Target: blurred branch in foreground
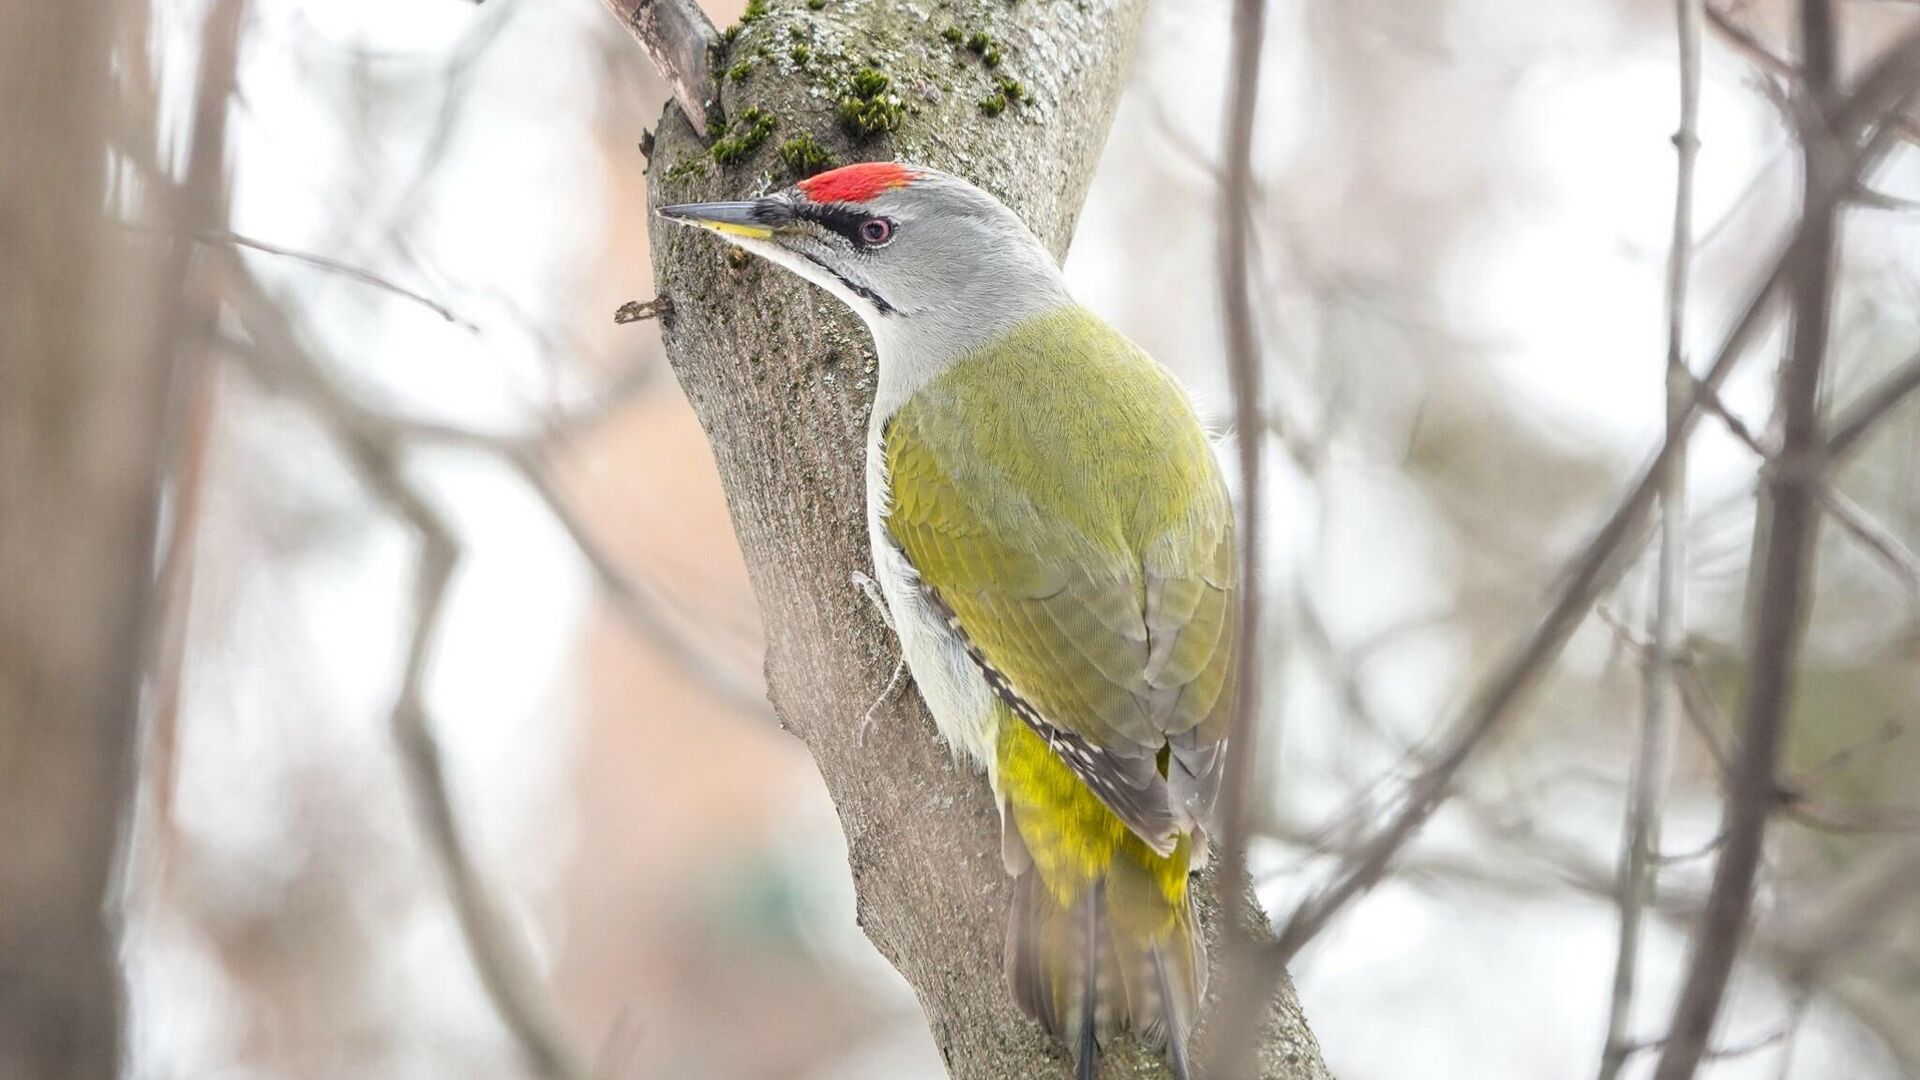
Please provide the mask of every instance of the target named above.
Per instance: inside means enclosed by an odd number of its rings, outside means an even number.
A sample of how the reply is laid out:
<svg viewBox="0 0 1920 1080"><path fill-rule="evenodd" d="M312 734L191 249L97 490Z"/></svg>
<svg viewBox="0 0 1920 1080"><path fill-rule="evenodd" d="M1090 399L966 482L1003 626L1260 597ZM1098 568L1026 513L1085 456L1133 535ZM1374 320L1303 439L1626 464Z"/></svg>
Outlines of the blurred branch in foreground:
<svg viewBox="0 0 1920 1080"><path fill-rule="evenodd" d="M1282 928L1278 942L1265 951L1266 975L1276 981L1285 964L1349 903L1377 883L1402 848L1450 794L1459 772L1491 734L1511 719L1639 543L1646 520L1657 499L1666 463L1690 434L1703 409L1700 393L1690 395L1675 438L1666 441L1610 516L1568 568L1543 618L1483 684L1453 724L1429 764L1408 784L1399 808L1368 842L1351 850L1328 883L1302 902ZM1851 93L1830 108L1820 170L1809 187L1802 218L1751 295L1700 381L1708 389L1718 388L1761 335L1777 302L1808 253L1825 248L1826 234L1819 222L1855 195L1859 180L1884 158L1895 131L1895 120L1920 86L1920 28L1910 28L1855 80Z"/></svg>
<svg viewBox="0 0 1920 1080"><path fill-rule="evenodd" d="M486 453L507 463L535 490L574 540L626 621L659 644L721 697L747 712L765 711L758 693L732 669L691 641L647 585L625 574L593 542L548 475L547 459L568 439L625 406L654 381L652 369L639 366L604 389L588 405L525 434L492 434L389 414L360 400L310 355L284 311L268 296L239 254L241 248L290 259L356 280L423 306L450 322L473 328L437 302L361 267L236 234L223 227L224 207L195 216L198 225L177 240L178 251L194 253L209 272L196 278L233 308L250 342L215 342L211 317L185 330L199 347L217 343L246 362L259 381L299 400L325 428L368 491L412 530L418 543L414 616L403 677L389 717L391 735L482 988L535 1074L552 1080L588 1080L586 1058L566 1033L525 941L469 851L422 695L447 588L462 551L452 528L405 475L401 456L409 443L441 443ZM219 189L202 183L174 185L139 147L127 147L136 167L161 195L186 205L200 192ZM122 230L131 237L155 232L147 228ZM231 49L204 55L231 60Z"/></svg>
<svg viewBox="0 0 1920 1080"><path fill-rule="evenodd" d="M636 367L597 392L586 406L544 422L539 430L521 434L501 434L383 412L357 400L345 388L332 388L332 407L350 410L358 422L391 440L453 446L493 456L510 466L541 500L572 541L602 591L628 624L660 649L717 698L746 715L766 715L765 699L755 681L743 675L739 666L720 657L700 642L664 598L646 580L621 568L568 503L551 474L551 460L573 437L593 428L652 386L656 373L649 367ZM441 305L360 268L329 259L321 260L273 245L226 234L202 235L201 239L217 248L224 244L294 257L415 300L454 322L466 325Z"/></svg>
<svg viewBox="0 0 1920 1080"><path fill-rule="evenodd" d="M1757 34L1738 22L1737 16L1745 3L1724 4L1704 3L1704 12L1707 23L1721 40L1746 57L1767 73L1792 83L1799 83L1804 77L1802 66L1772 50ZM1903 111L1893 122L1903 139L1920 142L1920 124Z"/></svg>
<svg viewBox="0 0 1920 1080"><path fill-rule="evenodd" d="M491 1002L520 1046L530 1068L547 1080L588 1080L586 1060L564 1032L531 954L469 852L445 777L441 752L424 708L422 689L449 579L461 553L453 530L403 476L392 433L371 422L326 376L302 346L283 312L267 297L231 249L217 259L222 289L254 343L245 354L264 381L300 398L329 431L365 486L412 529L419 545L415 583L415 611L403 679L390 715L391 732L417 800L429 844L439 863L475 968Z"/></svg>
<svg viewBox="0 0 1920 1080"><path fill-rule="evenodd" d="M1644 531L1645 518L1659 492L1661 469L1679 442L1668 442L1657 452L1617 508L1571 565L1544 618L1474 697L1429 768L1409 784L1402 808L1374 839L1337 872L1332 883L1303 903L1284 927L1272 959L1276 968L1293 955L1350 901L1376 883L1392 858L1446 797L1455 776L1490 732L1509 718L1559 652ZM1864 139L1864 144L1839 153L1842 162L1831 170L1844 182L1821 184L1809 209L1830 208L1848 199L1853 181L1885 156L1888 130L1882 120L1920 86L1920 28L1895 43L1860 81L1856 92L1834 116L1834 141L1839 147ZM1722 384L1763 329L1774 302L1788 281L1788 270L1818 237L1804 218L1751 296L1701 382L1711 389ZM1687 437L1702 411L1698 393L1693 395L1679 430Z"/></svg>
<svg viewBox="0 0 1920 1080"><path fill-rule="evenodd" d="M1838 26L1828 0L1801 0L1803 202L1802 229L1809 239L1788 267L1791 314L1789 353L1778 382L1777 399L1782 429L1781 454L1767 481L1767 499L1756 531L1758 555L1753 570L1758 607L1752 626L1745 702L1711 893L1693 941L1690 963L1654 1080L1690 1080L1707 1050L1752 908L1767 824L1777 801L1779 761L1784 744L1814 577L1813 561L1824 477L1820 398L1827 356L1840 234L1840 203L1821 197L1825 191L1855 186L1861 175L1834 176L1838 161L1826 121L1834 112L1838 74Z"/></svg>
<svg viewBox="0 0 1920 1080"><path fill-rule="evenodd" d="M1236 519L1240 565L1236 584L1234 697L1227 756L1218 802L1220 865L1213 886L1226 919L1222 965L1226 986L1203 1047L1208 1075L1239 1076L1250 1074L1269 990L1255 989L1260 977L1251 965L1256 945L1270 941L1270 933L1253 934L1247 928L1253 918L1266 919L1242 884L1247 874L1253 780L1261 747L1273 734L1262 729L1261 629L1263 574L1262 465L1266 434L1261 348L1255 321L1251 248L1254 242L1253 157L1267 8L1265 0L1238 0L1233 7L1228 85L1222 116L1224 151L1219 176L1216 275L1225 330L1226 360L1233 402L1239 491Z"/></svg>
<svg viewBox="0 0 1920 1080"><path fill-rule="evenodd" d="M141 658L154 601L153 561L160 472L178 354L213 310L185 287L191 243L181 234L224 212L226 117L243 3L226 0L211 5L200 45L197 96L185 152L194 196L175 206L109 183L109 142L132 129L150 133L151 118L130 107L151 95L146 65L112 55L125 26L148 23L143 3L48 4L23 0L0 5L8 30L0 47L0 234L8 238L0 269L0 710L0 1012L0 1075L21 1080L74 1080L115 1076L122 1057L122 985L108 912L117 894L111 876L128 806ZM149 204L170 229L163 238L129 236L103 210Z"/></svg>
<svg viewBox="0 0 1920 1080"><path fill-rule="evenodd" d="M1692 267L1694 176L1699 147L1700 58L1704 0L1677 0L1675 5L1678 47L1680 122L1673 139L1677 157L1673 221L1668 257L1665 440L1672 447L1660 475L1655 611L1642 674L1643 719L1630 775L1628 804L1617 886L1619 929L1606 1030L1598 1073L1599 1080L1615 1080L1635 1047L1630 1031L1638 982L1644 908L1657 883L1662 811L1673 747L1672 718L1677 688L1672 674L1685 633L1688 517L1685 416L1695 386L1685 349L1688 289Z"/></svg>

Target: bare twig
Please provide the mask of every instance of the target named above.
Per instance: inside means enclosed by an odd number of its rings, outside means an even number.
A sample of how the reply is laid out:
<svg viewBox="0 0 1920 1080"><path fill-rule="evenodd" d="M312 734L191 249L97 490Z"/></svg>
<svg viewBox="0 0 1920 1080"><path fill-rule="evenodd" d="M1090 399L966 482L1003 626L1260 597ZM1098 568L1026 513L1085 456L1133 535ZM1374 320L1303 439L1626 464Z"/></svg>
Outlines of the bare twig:
<svg viewBox="0 0 1920 1080"><path fill-rule="evenodd" d="M1266 0L1236 0L1231 26L1230 89L1225 102L1217 259L1241 487L1235 632L1236 680L1218 812L1221 818L1221 864L1214 880L1218 903L1225 915L1220 938L1231 946L1226 960L1229 988L1205 1049L1211 1076L1249 1075L1259 1042L1258 1029L1269 995L1247 996L1238 985L1254 975L1252 968L1252 892L1245 886L1251 781L1260 742L1260 649L1262 572L1261 487L1265 433L1261 359L1251 292L1250 247L1254 228L1252 158L1266 16Z"/></svg>
<svg viewBox="0 0 1920 1080"><path fill-rule="evenodd" d="M1836 463L1847 454L1885 417L1920 388L1920 354L1911 356L1874 386L1865 392L1834 421L1828 440L1827 456Z"/></svg>
<svg viewBox="0 0 1920 1080"><path fill-rule="evenodd" d="M1776 1065L1775 1080L1787 1080L1791 1074L1797 1041L1804 1023L1811 995L1803 989L1791 996L1789 1007L1789 1014L1785 1029L1785 1037Z"/></svg>
<svg viewBox="0 0 1920 1080"><path fill-rule="evenodd" d="M386 411L350 396L351 405L366 422L390 432L402 441L435 443L505 458L522 452L545 456L554 455L571 440L603 423L654 384L658 369L651 365L635 365L594 390L586 403L557 411L524 430L498 432Z"/></svg>
<svg viewBox="0 0 1920 1080"><path fill-rule="evenodd" d="M1878 523L1852 500L1823 482L1815 487L1813 496L1818 506L1850 536L1883 562L1911 594L1920 598L1920 561L1895 534ZM1747 449L1762 460L1762 477L1771 477L1777 470L1784 451L1772 447L1726 406L1718 395L1703 389L1700 393L1702 402ZM1825 474L1827 462L1823 459L1815 463Z"/></svg>
<svg viewBox="0 0 1920 1080"><path fill-rule="evenodd" d="M1894 804L1847 804L1819 798L1807 788L1822 773L1858 749L1849 746L1819 768L1779 783L1777 794L1778 814L1808 829L1832 833L1879 833L1920 832L1920 808ZM1731 726L1696 665L1677 656L1673 672L1683 707L1683 716L1690 722L1715 765L1715 777L1724 788L1730 784L1733 773L1733 757L1724 744L1723 730ZM1599 619L1644 662L1649 650L1647 644L1633 637L1630 631L1602 608ZM1694 851L1658 855L1658 860L1664 864L1690 860L1717 850L1725 835L1720 833ZM1891 726L1873 735L1864 745L1883 745L1900 735L1898 727Z"/></svg>
<svg viewBox="0 0 1920 1080"><path fill-rule="evenodd" d="M1756 35L1738 22L1731 13L1712 4L1706 4L1705 11L1707 23L1726 44L1746 57L1767 73L1797 84L1802 80L1801 66L1776 53ZM1903 114L1894 118L1894 125L1903 139L1912 142L1920 142L1920 124Z"/></svg>
<svg viewBox="0 0 1920 1080"><path fill-rule="evenodd" d="M1783 456L1768 483L1771 497L1758 573L1758 605L1751 640L1745 704L1723 830L1725 838L1655 1080L1690 1080L1706 1051L1751 909L1767 821L1777 802L1778 759L1795 684L1795 670L1813 572L1811 557L1819 518L1817 491L1824 481L1818 464L1825 447L1820 430L1819 400L1827 348L1838 235L1838 206L1820 197L1835 184L1835 154L1826 120L1834 114L1837 62L1836 27L1829 0L1801 0L1800 27L1807 111L1814 120L1802 129L1804 181L1803 228L1810 238L1790 269L1793 315L1789 356L1779 385Z"/></svg>
<svg viewBox="0 0 1920 1080"><path fill-rule="evenodd" d="M420 544L416 577L414 623L404 677L390 716L392 731L423 819L430 848L441 868L471 958L490 1000L536 1074L551 1080L591 1080L583 1059L562 1029L555 1006L543 992L536 965L468 851L454 811L439 748L425 714L422 693L433 638L459 548L450 527L401 475L390 431L383 430L325 377L304 350L285 315L266 295L230 248L219 257L220 278L243 326L259 348L252 356L270 377L304 399L334 437L364 483L414 530Z"/></svg>
<svg viewBox="0 0 1920 1080"><path fill-rule="evenodd" d="M1798 983L1784 1028L1790 1044L1812 993L1821 992L1869 1027L1879 1030L1875 1020L1831 973L1868 943L1885 938L1874 933L1920 881L1920 867L1906 861L1920 858L1920 843L1910 842L1821 887L1828 901L1802 919L1787 921L1777 911L1757 923L1752 940L1756 960L1787 984ZM1411 853L1401 865L1408 875L1514 897L1539 897L1543 888L1557 884L1579 895L1612 903L1618 883L1609 868L1585 853L1584 846L1527 826L1507 827L1480 816L1492 840L1508 846L1491 859L1482 843L1471 858L1436 852ZM1662 883L1650 898L1649 913L1675 930L1685 930L1698 919L1705 898L1696 891ZM1327 845L1323 836L1280 822L1264 834L1291 845L1340 855L1346 849ZM1752 1050L1751 1041L1708 1050L1705 1060ZM1801 966L1798 959L1817 949L1817 964ZM1546 881L1528 870L1534 864L1545 870ZM1635 1046L1665 1046L1664 1038Z"/></svg>
<svg viewBox="0 0 1920 1080"><path fill-rule="evenodd" d="M1368 842L1343 860L1332 882L1302 901L1268 952L1267 987L1277 985L1284 964L1350 901L1374 885L1398 851L1443 801L1456 774L1484 739L1511 715L1561 650L1601 590L1612 580L1654 503L1663 466L1678 444L1665 443L1596 534L1571 564L1544 616L1466 705L1431 764L1411 782L1400 810ZM1860 78L1852 95L1833 114L1833 141L1843 148L1841 168L1829 164L1823 176L1839 173L1844 183L1823 182L1812 206L1828 211L1846 198L1853 178L1872 168L1886 153L1891 129L1877 123L1885 111L1906 101L1920 83L1920 27L1903 34ZM1754 290L1701 381L1710 388L1721 385L1764 326L1788 273L1822 237L1803 220ZM1680 434L1684 439L1700 415L1697 399L1689 405Z"/></svg>
<svg viewBox="0 0 1920 1080"><path fill-rule="evenodd" d="M1644 714L1631 780L1617 886L1620 927L1610 997L1607 1031L1598 1072L1599 1080L1615 1080L1631 1054L1630 1034L1644 910L1658 874L1661 806L1667 784L1672 741L1671 715L1676 686L1673 673L1677 651L1685 635L1685 603L1687 503L1685 421L1694 385L1685 352L1686 307L1692 255L1693 178L1699 144L1700 52L1703 0L1676 0L1680 85L1680 124L1673 138L1677 157L1675 197L1667 275L1666 443L1671 447L1659 479L1660 538L1654 619L1643 677Z"/></svg>
<svg viewBox="0 0 1920 1080"><path fill-rule="evenodd" d="M1236 650L1246 660L1259 655L1261 517L1259 510L1263 444L1261 359L1254 323L1248 261L1249 235L1253 227L1250 202L1251 158L1265 16L1265 0L1237 0L1233 17L1232 91L1227 99L1225 153L1217 259L1236 423L1236 450L1240 473L1239 544ZM1238 664L1231 738L1233 746L1223 777L1223 865L1232 869L1219 875L1227 894L1238 897L1243 891L1238 884L1244 865L1244 802L1255 751L1259 664Z"/></svg>
<svg viewBox="0 0 1920 1080"><path fill-rule="evenodd" d="M1696 664L1686 663L1675 671L1684 714L1715 763L1717 777L1723 784L1732 771L1730 752L1725 745L1725 724L1723 715L1703 675Z"/></svg>
<svg viewBox="0 0 1920 1080"><path fill-rule="evenodd" d="M372 271L335 258L290 248L225 230L206 229L195 233L195 240L210 244L228 244L284 258L351 279L392 294L424 307L445 320L471 332L477 332L478 328L474 323L457 315L449 307L418 292L398 284Z"/></svg>
<svg viewBox="0 0 1920 1080"><path fill-rule="evenodd" d="M525 448L507 453L507 460L538 496L565 531L592 572L601 589L626 621L704 688L729 705L750 716L765 717L770 711L764 692L756 683L742 677L736 668L717 661L710 650L696 643L669 613L670 606L643 581L623 571L569 505L551 479L538 454Z"/></svg>
<svg viewBox="0 0 1920 1080"><path fill-rule="evenodd" d="M1788 1023L1769 1032L1741 1042L1707 1049L1702 1056L1702 1060L1732 1060L1751 1055L1783 1043L1793 1031L1793 1023ZM1626 1049L1625 1054L1632 1055L1666 1046L1667 1039L1654 1039L1631 1044Z"/></svg>
<svg viewBox="0 0 1920 1080"><path fill-rule="evenodd" d="M480 979L500 1016L515 1037L535 1074L553 1080L591 1080L590 1073L562 1028L554 1002L541 990L535 962L468 850L455 811L439 745L424 710L423 687L431 645L442 612L448 584L460 550L447 523L404 480L389 448L361 440L354 448L360 474L412 526L420 541L415 588L415 613L403 683L390 716L391 729L428 834L429 847L438 862Z"/></svg>
<svg viewBox="0 0 1920 1080"><path fill-rule="evenodd" d="M1724 726L1720 712L1693 659L1683 653L1675 653L1669 667L1682 708L1682 715L1694 729L1716 766L1716 777L1722 779L1730 772L1730 758L1724 746L1720 728ZM1619 643L1632 652L1639 663L1646 664L1651 651L1649 643L1638 637L1606 606L1596 608L1597 620L1612 632ZM1672 861L1668 856L1661 856L1661 861Z"/></svg>
<svg viewBox="0 0 1920 1080"><path fill-rule="evenodd" d="M1786 926L1772 933L1775 950L1791 980L1810 985L1819 970L1874 939L1880 927L1899 905L1910 900L1920 887L1920 842L1909 842L1885 849L1828 893L1823 904L1804 921Z"/></svg>
<svg viewBox="0 0 1920 1080"><path fill-rule="evenodd" d="M1875 520L1855 502L1839 491L1823 485L1816 496L1821 508L1854 539L1881 561L1888 570L1893 573L1912 598L1920 598L1920 558L1904 544L1896 534Z"/></svg>
<svg viewBox="0 0 1920 1080"><path fill-rule="evenodd" d="M542 501L590 569L599 588L630 627L672 659L700 685L730 706L749 716L764 717L769 711L765 696L756 682L712 655L670 611L670 605L653 588L618 564L571 508L550 475L549 462L559 444L599 422L652 380L652 368L638 368L617 379L588 405L549 421L541 430L524 433L494 433L454 424L397 415L369 406L342 388L329 387L331 407L351 415L355 423L394 441L435 443L493 455L511 467ZM244 358L254 358L246 344L230 343L230 350Z"/></svg>
<svg viewBox="0 0 1920 1080"><path fill-rule="evenodd" d="M1873 834L1920 833L1920 807L1895 804L1875 804L1859 805L1814 799L1793 791L1783 793L1780 811L1782 816L1805 828L1826 833L1858 835Z"/></svg>
<svg viewBox="0 0 1920 1080"><path fill-rule="evenodd" d="M671 90L672 94L697 131L707 131L721 119L718 102L718 86L711 67L713 51L720 41L714 26L694 0L602 0L608 9L640 44Z"/></svg>
<svg viewBox="0 0 1920 1080"><path fill-rule="evenodd" d="M457 445L495 455L510 465L547 508L591 571L600 590L629 625L717 698L748 716L765 717L770 713L764 692L755 680L744 677L737 668L718 659L671 612L671 605L643 580L622 568L570 506L551 475L549 463L558 443L598 422L633 391L651 382L652 369L645 367L621 379L586 408L557 419L537 434L497 435L461 427L390 416L362 408L362 414L403 439L421 439Z"/></svg>

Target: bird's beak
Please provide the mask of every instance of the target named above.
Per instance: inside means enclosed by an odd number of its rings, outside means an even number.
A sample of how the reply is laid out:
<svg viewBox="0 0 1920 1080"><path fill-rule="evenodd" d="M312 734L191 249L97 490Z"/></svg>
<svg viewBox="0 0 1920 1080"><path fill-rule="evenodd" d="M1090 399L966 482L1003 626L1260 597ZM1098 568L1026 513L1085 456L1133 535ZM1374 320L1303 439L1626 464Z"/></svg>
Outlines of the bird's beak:
<svg viewBox="0 0 1920 1080"><path fill-rule="evenodd" d="M706 228L733 237L757 240L768 240L794 219L791 207L784 199L765 197L756 200L681 204L658 208L657 214L669 219Z"/></svg>

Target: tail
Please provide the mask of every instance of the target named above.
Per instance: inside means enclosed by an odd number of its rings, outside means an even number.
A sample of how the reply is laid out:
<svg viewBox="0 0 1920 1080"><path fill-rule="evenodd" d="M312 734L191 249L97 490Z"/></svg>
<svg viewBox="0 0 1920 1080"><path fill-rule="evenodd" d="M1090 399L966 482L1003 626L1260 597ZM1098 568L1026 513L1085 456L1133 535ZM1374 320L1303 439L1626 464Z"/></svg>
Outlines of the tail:
<svg viewBox="0 0 1920 1080"><path fill-rule="evenodd" d="M1132 1031L1145 1043L1162 1051L1177 1078L1191 1080L1185 1048L1206 979L1205 947L1195 932L1187 890L1187 844L1183 840L1171 856L1159 856L1137 840L1114 851L1103 876L1080 880L1072 891L1050 889L1030 862L1015 880L1004 962L1016 1002L1070 1049L1079 1080L1094 1080L1099 1050L1118 1032Z"/></svg>

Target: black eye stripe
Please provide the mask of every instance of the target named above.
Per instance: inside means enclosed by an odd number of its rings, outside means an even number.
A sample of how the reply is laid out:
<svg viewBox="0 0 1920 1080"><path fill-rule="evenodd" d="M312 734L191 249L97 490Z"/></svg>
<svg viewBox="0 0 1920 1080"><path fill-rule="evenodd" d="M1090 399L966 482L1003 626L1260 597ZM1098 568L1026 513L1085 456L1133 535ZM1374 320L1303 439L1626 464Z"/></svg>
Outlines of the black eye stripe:
<svg viewBox="0 0 1920 1080"><path fill-rule="evenodd" d="M869 220L871 215L856 208L840 203L816 204L807 203L796 207L799 215L815 222L846 239L857 247L870 247L861 234L861 226Z"/></svg>

